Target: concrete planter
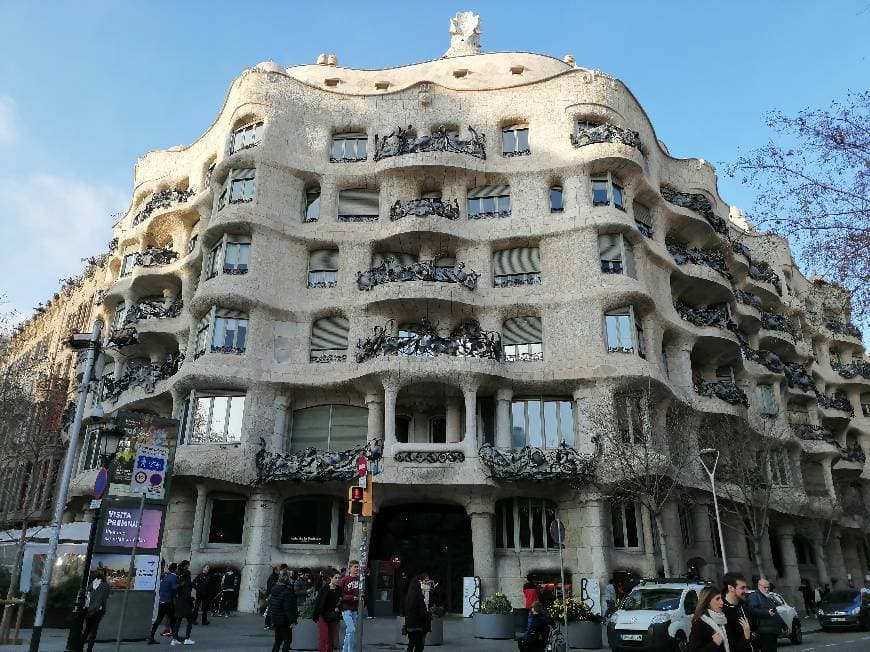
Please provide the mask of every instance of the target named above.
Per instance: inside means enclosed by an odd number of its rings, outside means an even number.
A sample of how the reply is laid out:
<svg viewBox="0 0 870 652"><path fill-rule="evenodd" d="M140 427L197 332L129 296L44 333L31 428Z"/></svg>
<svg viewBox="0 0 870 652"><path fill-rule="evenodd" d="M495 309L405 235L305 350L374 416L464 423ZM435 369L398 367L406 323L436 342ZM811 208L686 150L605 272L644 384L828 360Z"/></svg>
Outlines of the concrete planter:
<svg viewBox="0 0 870 652"><path fill-rule="evenodd" d="M297 624L292 631L292 641L291 650L318 650L319 644L319 640L317 624L312 620L307 618L305 619L300 618Z"/></svg>
<svg viewBox="0 0 870 652"><path fill-rule="evenodd" d="M443 645L443 618L432 618L431 623L431 630L426 635L424 643L426 647ZM396 620L396 633L395 642L402 645L407 645L408 641L407 636L402 634L402 628L404 624L404 618L399 616Z"/></svg>
<svg viewBox="0 0 870 652"><path fill-rule="evenodd" d="M586 621L568 622L567 641L568 647L574 649L598 649L602 647L602 628L600 624Z"/></svg>
<svg viewBox="0 0 870 652"><path fill-rule="evenodd" d="M477 638L492 639L515 639L514 626L514 614L490 614L476 613L473 615L474 635Z"/></svg>

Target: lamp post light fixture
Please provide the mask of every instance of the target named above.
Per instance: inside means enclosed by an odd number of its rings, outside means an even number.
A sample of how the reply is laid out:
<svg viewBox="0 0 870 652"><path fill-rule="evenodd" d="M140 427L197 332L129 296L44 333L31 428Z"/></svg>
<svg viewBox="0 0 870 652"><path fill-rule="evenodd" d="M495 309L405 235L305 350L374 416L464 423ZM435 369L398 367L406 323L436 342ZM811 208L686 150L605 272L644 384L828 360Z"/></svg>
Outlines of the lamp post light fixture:
<svg viewBox="0 0 870 652"><path fill-rule="evenodd" d="M712 448L705 448L700 451L698 456L702 466L710 479L712 493L713 497L715 514L723 568L723 574L728 572L728 567L723 535L721 521L715 484L715 474L720 455L719 450ZM712 466L709 466L703 457L706 455L714 456Z"/></svg>

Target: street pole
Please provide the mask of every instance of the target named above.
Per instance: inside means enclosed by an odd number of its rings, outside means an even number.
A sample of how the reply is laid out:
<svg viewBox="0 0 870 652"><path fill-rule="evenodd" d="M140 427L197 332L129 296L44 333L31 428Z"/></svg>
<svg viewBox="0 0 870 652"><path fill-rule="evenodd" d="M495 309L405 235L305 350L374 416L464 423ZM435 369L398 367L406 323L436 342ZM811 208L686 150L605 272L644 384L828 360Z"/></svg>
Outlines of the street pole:
<svg viewBox="0 0 870 652"><path fill-rule="evenodd" d="M715 472L717 467L719 456L719 451L715 449L704 449L699 453L699 458L711 482L711 490L713 495L714 509L716 519L723 569L723 574L728 573L728 567L724 541L721 521L715 484ZM703 454L714 453L715 451L716 456L713 463L712 469L709 469L702 456Z"/></svg>
<svg viewBox="0 0 870 652"><path fill-rule="evenodd" d="M135 535L131 552L127 583L123 595L121 611L117 628L115 652L119 652L129 593L136 578L135 557L140 536L144 510L146 493L143 491L141 494Z"/></svg>
<svg viewBox="0 0 870 652"><path fill-rule="evenodd" d="M99 345L99 340L102 324L101 320L95 320L83 376L78 388L79 396L62 472L57 490L54 515L49 538L49 542L40 585L40 590L28 652L38 652L40 644L48 593L56 558L61 525L74 463L90 381ZM92 530L97 528L93 525Z"/></svg>
<svg viewBox="0 0 870 652"><path fill-rule="evenodd" d="M65 652L80 652L84 646L81 637L86 610L84 606L90 580L87 572L91 565L92 558L101 511L101 506L91 510L93 514L86 553L84 563L81 583L74 607Z"/></svg>
<svg viewBox="0 0 870 652"><path fill-rule="evenodd" d="M362 539L360 545L360 553L359 598L357 612L357 624L354 647L355 652L361 652L362 648L363 632L363 624L367 615L367 609L365 599L366 581L366 577L368 566L368 553L370 529L370 521L360 515L358 524L362 529Z"/></svg>

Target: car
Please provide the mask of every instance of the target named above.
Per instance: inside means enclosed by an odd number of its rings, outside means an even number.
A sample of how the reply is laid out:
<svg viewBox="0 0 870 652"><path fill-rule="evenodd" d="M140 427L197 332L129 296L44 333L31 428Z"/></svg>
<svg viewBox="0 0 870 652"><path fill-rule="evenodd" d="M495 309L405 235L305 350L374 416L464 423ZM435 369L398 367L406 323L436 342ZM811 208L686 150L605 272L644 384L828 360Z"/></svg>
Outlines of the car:
<svg viewBox="0 0 870 652"><path fill-rule="evenodd" d="M800 618L796 608L788 604L782 595L779 593L771 591L769 595L777 605L776 609L786 626L786 627L780 635L781 638L787 638L795 645L802 643L802 628ZM749 591L747 596L752 593L755 591Z"/></svg>
<svg viewBox="0 0 870 652"><path fill-rule="evenodd" d="M829 631L839 628L857 627L865 630L870 628L870 592L857 589L844 589L832 591L823 597L817 612L820 625L823 631Z"/></svg>
<svg viewBox="0 0 870 652"><path fill-rule="evenodd" d="M644 580L629 593L609 619L607 627L608 644L613 652L631 652L635 651L656 652L686 652L692 617L701 591L708 584L682 579L659 579L655 580Z"/></svg>

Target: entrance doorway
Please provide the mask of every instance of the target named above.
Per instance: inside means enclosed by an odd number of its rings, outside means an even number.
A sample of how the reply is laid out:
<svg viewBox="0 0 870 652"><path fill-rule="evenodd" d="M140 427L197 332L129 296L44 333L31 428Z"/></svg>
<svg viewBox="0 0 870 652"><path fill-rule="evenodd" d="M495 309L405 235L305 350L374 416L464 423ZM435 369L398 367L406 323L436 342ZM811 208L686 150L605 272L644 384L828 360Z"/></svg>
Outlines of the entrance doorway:
<svg viewBox="0 0 870 652"><path fill-rule="evenodd" d="M392 613L400 613L407 591L408 582L417 574L425 572L438 584L435 594L435 603L443 606L449 612L460 613L462 608L462 578L473 574L473 557L470 519L462 507L433 504L409 504L384 508L374 518L370 548L370 558L382 561L374 579L375 607L388 608L392 603Z"/></svg>

